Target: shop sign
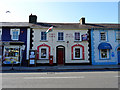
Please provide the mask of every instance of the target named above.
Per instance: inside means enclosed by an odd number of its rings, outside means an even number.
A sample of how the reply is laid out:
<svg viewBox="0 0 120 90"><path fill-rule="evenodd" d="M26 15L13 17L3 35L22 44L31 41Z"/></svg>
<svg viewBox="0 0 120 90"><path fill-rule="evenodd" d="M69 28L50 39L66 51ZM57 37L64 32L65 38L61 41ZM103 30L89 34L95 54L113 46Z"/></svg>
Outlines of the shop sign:
<svg viewBox="0 0 120 90"><path fill-rule="evenodd" d="M35 60L30 60L30 64L35 64Z"/></svg>
<svg viewBox="0 0 120 90"><path fill-rule="evenodd" d="M29 65L35 65L36 67L36 57L37 51L35 50L30 50L29 53Z"/></svg>
<svg viewBox="0 0 120 90"><path fill-rule="evenodd" d="M1 44L6 45L10 45L10 43L8 42L4 42Z"/></svg>
<svg viewBox="0 0 120 90"><path fill-rule="evenodd" d="M88 40L87 35L88 34L84 34L80 36L82 36L82 41L87 41Z"/></svg>

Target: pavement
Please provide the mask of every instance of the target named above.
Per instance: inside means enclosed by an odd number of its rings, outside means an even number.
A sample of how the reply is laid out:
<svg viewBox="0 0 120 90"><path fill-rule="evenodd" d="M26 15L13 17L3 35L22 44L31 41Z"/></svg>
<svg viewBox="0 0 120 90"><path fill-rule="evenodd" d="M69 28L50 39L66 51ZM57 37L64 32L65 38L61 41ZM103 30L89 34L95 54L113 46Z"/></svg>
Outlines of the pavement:
<svg viewBox="0 0 120 90"><path fill-rule="evenodd" d="M7 71L78 71L93 70L115 70L120 71L120 65L68 65L64 66L40 66L32 67L34 66L30 67L20 66L14 66L12 69L12 66L2 66L0 69L0 71L4 71L2 72Z"/></svg>

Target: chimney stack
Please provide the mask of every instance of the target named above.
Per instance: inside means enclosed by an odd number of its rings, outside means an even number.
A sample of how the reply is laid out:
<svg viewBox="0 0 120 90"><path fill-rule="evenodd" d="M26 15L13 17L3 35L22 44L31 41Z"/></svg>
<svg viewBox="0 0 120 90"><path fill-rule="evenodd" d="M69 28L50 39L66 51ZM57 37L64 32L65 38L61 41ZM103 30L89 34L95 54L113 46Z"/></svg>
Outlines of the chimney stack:
<svg viewBox="0 0 120 90"><path fill-rule="evenodd" d="M33 14L29 15L29 23L35 23L33 24L37 23L37 16L35 15L31 15Z"/></svg>
<svg viewBox="0 0 120 90"><path fill-rule="evenodd" d="M79 21L81 25L85 24L85 17L82 17Z"/></svg>

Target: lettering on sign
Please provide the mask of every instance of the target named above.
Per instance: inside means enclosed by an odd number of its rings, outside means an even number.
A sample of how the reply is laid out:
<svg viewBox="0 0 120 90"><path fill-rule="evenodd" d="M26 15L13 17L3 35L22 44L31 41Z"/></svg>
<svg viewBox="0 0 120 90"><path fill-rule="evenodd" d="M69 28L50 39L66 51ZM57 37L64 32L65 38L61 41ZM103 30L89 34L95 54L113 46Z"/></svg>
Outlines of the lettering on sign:
<svg viewBox="0 0 120 90"><path fill-rule="evenodd" d="M66 37L67 38L73 38L73 34L69 33L69 35L67 32Z"/></svg>
<svg viewBox="0 0 120 90"><path fill-rule="evenodd" d="M54 37L55 39L55 33L49 33L49 37Z"/></svg>

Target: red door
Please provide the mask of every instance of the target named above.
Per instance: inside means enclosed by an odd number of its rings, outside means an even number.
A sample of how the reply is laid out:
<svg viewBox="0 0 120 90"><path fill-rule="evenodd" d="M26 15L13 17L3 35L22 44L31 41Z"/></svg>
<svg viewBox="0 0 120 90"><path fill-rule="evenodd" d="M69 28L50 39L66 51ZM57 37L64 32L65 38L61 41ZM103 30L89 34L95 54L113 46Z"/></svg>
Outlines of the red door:
<svg viewBox="0 0 120 90"><path fill-rule="evenodd" d="M64 49L62 48L58 48L58 63L59 65L63 65L64 63Z"/></svg>

